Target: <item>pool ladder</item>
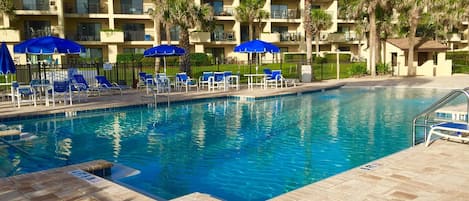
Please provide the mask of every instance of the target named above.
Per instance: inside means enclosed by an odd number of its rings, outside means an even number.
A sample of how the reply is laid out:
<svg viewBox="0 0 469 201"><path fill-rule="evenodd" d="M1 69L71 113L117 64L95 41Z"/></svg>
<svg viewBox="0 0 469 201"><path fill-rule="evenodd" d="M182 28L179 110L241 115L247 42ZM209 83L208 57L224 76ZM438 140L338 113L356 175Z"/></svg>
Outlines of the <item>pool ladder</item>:
<svg viewBox="0 0 469 201"><path fill-rule="evenodd" d="M437 120L429 118L438 110L453 100L462 95L466 98L466 114L465 119L464 117L465 122L469 124L469 120L468 116L469 112L469 87L462 89L457 89L453 90L442 98L437 101L432 105L419 114L415 116L413 120L412 133L412 146L415 146L417 144L416 133L417 128L423 128L424 132L424 142L427 138L427 132L431 125L435 124Z"/></svg>
<svg viewBox="0 0 469 201"><path fill-rule="evenodd" d="M157 96L162 93L157 93L156 91L152 90L151 89L154 101L155 108L157 108L158 101ZM167 105L169 108L170 104L170 91L168 90L166 95L167 99Z"/></svg>

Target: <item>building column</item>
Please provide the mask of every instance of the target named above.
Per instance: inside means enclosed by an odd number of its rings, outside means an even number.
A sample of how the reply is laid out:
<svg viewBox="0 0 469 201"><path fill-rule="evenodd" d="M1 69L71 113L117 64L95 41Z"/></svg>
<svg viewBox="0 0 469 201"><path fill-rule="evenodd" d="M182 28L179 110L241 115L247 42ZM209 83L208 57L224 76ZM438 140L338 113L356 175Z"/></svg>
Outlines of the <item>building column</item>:
<svg viewBox="0 0 469 201"><path fill-rule="evenodd" d="M58 24L56 29L57 29L56 31L60 38L65 38L65 22L63 4L63 0L56 0L55 2L55 6L57 10L58 20Z"/></svg>
<svg viewBox="0 0 469 201"><path fill-rule="evenodd" d="M116 59L118 53L118 49L117 44L108 44L108 62L112 63L116 63L117 62Z"/></svg>
<svg viewBox="0 0 469 201"><path fill-rule="evenodd" d="M115 29L114 14L114 7L113 0L108 0L108 14L109 18L108 18L109 20L108 22L109 26L108 24L109 29Z"/></svg>
<svg viewBox="0 0 469 201"><path fill-rule="evenodd" d="M3 16L3 27L6 28L10 28L10 16L4 13Z"/></svg>

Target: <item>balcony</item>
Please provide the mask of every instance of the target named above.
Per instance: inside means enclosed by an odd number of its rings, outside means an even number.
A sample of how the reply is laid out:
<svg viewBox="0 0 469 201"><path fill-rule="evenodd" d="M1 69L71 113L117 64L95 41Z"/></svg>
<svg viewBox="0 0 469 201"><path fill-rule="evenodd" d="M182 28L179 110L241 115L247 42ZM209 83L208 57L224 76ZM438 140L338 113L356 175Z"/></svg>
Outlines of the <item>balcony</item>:
<svg viewBox="0 0 469 201"><path fill-rule="evenodd" d="M283 42L287 42L292 41L292 42L296 41L300 41L301 39L301 33L291 32L284 32L280 33L280 41Z"/></svg>
<svg viewBox="0 0 469 201"><path fill-rule="evenodd" d="M357 39L356 34L353 32L347 32L343 33L328 33L327 36L322 36L326 34L327 33L322 34L321 39L324 37L328 39L331 42L346 42L353 41Z"/></svg>
<svg viewBox="0 0 469 201"><path fill-rule="evenodd" d="M101 7L99 3L93 3L85 4L83 7L79 8L78 9L74 3L64 3L64 12L68 14L106 14L108 10L106 7Z"/></svg>
<svg viewBox="0 0 469 201"><path fill-rule="evenodd" d="M145 41L145 31L128 31L124 30L124 41Z"/></svg>
<svg viewBox="0 0 469 201"><path fill-rule="evenodd" d="M100 32L100 36L101 42L106 43L123 43L124 41L124 32L122 31L112 30L108 30L110 31L102 31Z"/></svg>
<svg viewBox="0 0 469 201"><path fill-rule="evenodd" d="M116 12L118 14L143 14L144 12L143 7L135 7L131 5L123 4L122 6L121 4L121 8L120 11Z"/></svg>
<svg viewBox="0 0 469 201"><path fill-rule="evenodd" d="M233 32L213 32L211 36L211 40L214 41L235 41L235 33Z"/></svg>
<svg viewBox="0 0 469 201"><path fill-rule="evenodd" d="M25 1L23 0L22 3L22 5L17 9L20 10L36 10L47 11L50 9L49 4L49 0L45 0L29 1Z"/></svg>
<svg viewBox="0 0 469 201"><path fill-rule="evenodd" d="M214 16L234 16L234 11L233 7L224 7L223 9L217 10L219 9L214 9Z"/></svg>
<svg viewBox="0 0 469 201"><path fill-rule="evenodd" d="M273 43L280 42L280 33L261 33L260 35L260 39L267 42Z"/></svg>
<svg viewBox="0 0 469 201"><path fill-rule="evenodd" d="M0 29L0 35L2 36L2 40L6 42L19 42L20 40L20 34L19 30L9 29Z"/></svg>
<svg viewBox="0 0 469 201"><path fill-rule="evenodd" d="M67 34L66 37L68 39L76 41L101 41L101 39L100 35L88 35L80 33L69 33L71 34Z"/></svg>
<svg viewBox="0 0 469 201"><path fill-rule="evenodd" d="M29 28L29 31L25 33L25 40L27 40L33 38L41 37L45 36L49 36L53 35L53 33L50 27L44 27L46 28L38 29Z"/></svg>
<svg viewBox="0 0 469 201"><path fill-rule="evenodd" d="M300 16L297 9L286 9L288 10L282 9L284 10L271 10L271 18L276 19L299 19L299 15Z"/></svg>
<svg viewBox="0 0 469 201"><path fill-rule="evenodd" d="M190 34L190 41L196 43L212 42L211 41L210 32L193 32L191 33Z"/></svg>

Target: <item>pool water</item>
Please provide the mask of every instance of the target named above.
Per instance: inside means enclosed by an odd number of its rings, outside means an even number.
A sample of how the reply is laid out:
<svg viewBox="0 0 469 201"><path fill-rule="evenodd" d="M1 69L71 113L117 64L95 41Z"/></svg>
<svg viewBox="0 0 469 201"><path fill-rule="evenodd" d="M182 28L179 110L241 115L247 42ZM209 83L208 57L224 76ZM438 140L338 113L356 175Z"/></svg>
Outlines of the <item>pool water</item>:
<svg viewBox="0 0 469 201"><path fill-rule="evenodd" d="M170 199L194 192L204 192L228 200L264 200L331 176L409 147L411 143L411 121L414 116L445 94L448 90L380 88L344 88L336 90L252 101L240 101L232 99L210 99L201 101L174 103L169 107L137 107L94 112L80 113L74 117L41 118L1 123L8 125L21 125L23 131L34 133L38 138L15 143L22 151L0 144L0 176L9 176L98 159L103 159L140 170L140 174L118 180L123 183L163 198Z"/></svg>

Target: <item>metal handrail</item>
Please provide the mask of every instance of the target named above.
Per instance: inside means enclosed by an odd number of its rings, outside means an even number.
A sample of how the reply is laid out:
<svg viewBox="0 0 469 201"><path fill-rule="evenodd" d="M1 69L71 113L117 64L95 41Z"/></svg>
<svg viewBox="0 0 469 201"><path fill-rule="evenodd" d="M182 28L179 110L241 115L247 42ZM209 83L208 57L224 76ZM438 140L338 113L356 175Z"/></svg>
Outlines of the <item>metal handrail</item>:
<svg viewBox="0 0 469 201"><path fill-rule="evenodd" d="M419 114L415 116L413 120L412 135L412 146L416 146L416 127L424 127L424 140L426 140L427 136L427 129L429 121L429 115L456 98L463 94L465 95L467 103L466 110L466 114L469 115L469 87L462 89L457 89L453 90L445 96L436 102ZM424 123L422 124L417 124L417 121L424 116ZM469 125L469 119L467 116L466 121ZM433 123L433 121L430 122Z"/></svg>

